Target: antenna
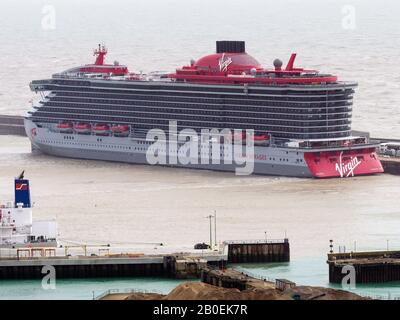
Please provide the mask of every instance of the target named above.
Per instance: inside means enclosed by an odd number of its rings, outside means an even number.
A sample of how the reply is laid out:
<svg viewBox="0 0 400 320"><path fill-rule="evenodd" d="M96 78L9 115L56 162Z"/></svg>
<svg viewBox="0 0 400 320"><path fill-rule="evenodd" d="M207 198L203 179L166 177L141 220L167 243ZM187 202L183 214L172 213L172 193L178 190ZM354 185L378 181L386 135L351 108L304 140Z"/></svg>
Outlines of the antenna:
<svg viewBox="0 0 400 320"><path fill-rule="evenodd" d="M24 169L16 179L19 180L25 179L24 178L24 174L25 170Z"/></svg>

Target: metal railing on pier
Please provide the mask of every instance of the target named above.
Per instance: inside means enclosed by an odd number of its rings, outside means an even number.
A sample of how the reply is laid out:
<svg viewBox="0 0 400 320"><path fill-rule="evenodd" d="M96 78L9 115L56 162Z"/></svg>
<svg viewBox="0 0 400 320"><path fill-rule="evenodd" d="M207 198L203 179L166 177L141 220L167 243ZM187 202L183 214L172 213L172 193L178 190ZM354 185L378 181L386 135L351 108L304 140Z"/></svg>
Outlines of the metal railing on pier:
<svg viewBox="0 0 400 320"><path fill-rule="evenodd" d="M268 244L283 243L288 242L288 239L258 239L256 240L227 240L223 242L224 245L235 244Z"/></svg>
<svg viewBox="0 0 400 320"><path fill-rule="evenodd" d="M231 267L231 269L241 273L246 276L250 277L251 278L257 279L262 281L275 283L276 281L276 279L260 275L249 271L240 267Z"/></svg>
<svg viewBox="0 0 400 320"><path fill-rule="evenodd" d="M95 295L93 290L93 300L100 300L105 297L111 294L148 294L152 293L159 294L163 294L163 293L157 290L149 289L148 290L144 289L109 289L96 296Z"/></svg>
<svg viewBox="0 0 400 320"><path fill-rule="evenodd" d="M382 294L368 293L362 294L364 293L359 293L353 292L363 297L368 298L370 298L376 300L400 300L400 295L394 295L389 292L388 294Z"/></svg>

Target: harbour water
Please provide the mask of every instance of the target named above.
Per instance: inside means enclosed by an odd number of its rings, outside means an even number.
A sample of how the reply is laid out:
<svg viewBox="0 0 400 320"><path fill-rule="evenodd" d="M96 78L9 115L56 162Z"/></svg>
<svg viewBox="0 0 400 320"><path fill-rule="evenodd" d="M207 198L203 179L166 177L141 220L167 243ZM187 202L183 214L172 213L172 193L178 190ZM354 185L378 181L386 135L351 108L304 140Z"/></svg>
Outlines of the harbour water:
<svg viewBox="0 0 400 320"><path fill-rule="evenodd" d="M214 50L215 39L246 40L247 51L268 67L276 57L286 61L292 51L298 52L298 66L339 74L340 78L359 82L353 113L353 129L370 131L373 136L400 138L400 89L399 65L400 27L398 21L399 1L348 0L304 1L287 0L277 1L253 0L246 1L198 0L181 1L75 0L3 0L0 5L0 113L24 115L33 96L28 87L30 80L48 77L53 73L78 65L92 62L92 49L101 41L109 47L108 62L116 60L129 66L131 71L171 70ZM328 286L328 267L325 263L330 239L349 250L400 249L400 209L398 197L400 190L400 177L389 175L323 180L255 176L240 177L229 174L57 158L31 153L28 140L22 137L0 136L0 199L11 199L12 179L24 168L32 184L32 197L35 203L35 218L57 217L61 238L87 243L109 243L115 246L134 246L138 252L156 252L161 249L151 244L159 242L172 250L182 251L208 239L208 222L205 217L216 210L218 215L218 239L282 238L285 234L290 238L292 263L279 265L242 266L251 272L270 277L284 277L301 284ZM44 291L38 281L0 281L0 299L19 298L23 299L68 298L91 299L92 295L111 288L152 289L167 293L178 282L164 279L97 279L93 280L59 280L56 290ZM400 295L400 283L387 285L358 287L358 291L373 295ZM355 26L349 27L343 20L353 7L355 15ZM54 26L45 16L54 9Z"/></svg>
<svg viewBox="0 0 400 320"><path fill-rule="evenodd" d="M16 299L31 300L45 299L46 300L77 300L87 300L94 299L108 290L112 289L116 289L120 292L138 291L143 292L168 293L182 281L171 279L143 278L126 279L124 278L118 278L116 279L85 279L63 280L58 280L56 284L56 289L50 289L46 290L42 289L42 285L41 280L23 280L13 281L9 280L1 282L0 287L0 300Z"/></svg>
<svg viewBox="0 0 400 320"><path fill-rule="evenodd" d="M271 67L273 59L280 58L285 64L293 51L298 53L297 66L338 74L341 79L359 81L353 116L353 128L360 130L371 131L374 136L387 136L400 138L398 109L400 98L400 76L397 68L400 64L398 49L400 45L400 25L397 17L400 12L400 3L396 0L386 0L379 2L372 0L326 0L322 2L318 0L286 0L278 1L252 0L246 1L230 0L145 0L84 0L2 0L0 7L0 114L23 114L27 109L33 96L28 87L29 82L34 79L44 79L54 73L79 65L93 62L92 50L101 41L109 47L108 62L118 61L129 66L132 72L161 70L170 71L215 50L215 40L246 40L247 51L259 60L261 64Z"/></svg>
<svg viewBox="0 0 400 320"><path fill-rule="evenodd" d="M207 241L209 236L207 216L216 210L218 218L217 237L219 241L226 240L264 238L266 233L268 239L289 237L291 244L291 264L277 265L245 266L250 272L273 278L286 277L298 283L328 286L328 267L325 261L330 239L334 240L335 250L339 246L346 246L346 250L380 250L400 248L400 209L398 203L398 195L400 191L400 176L383 175L323 180L257 176L241 177L228 173L221 173L70 159L64 159L31 153L28 138L0 135L0 199L11 199L12 179L24 168L31 181L31 188L35 209L34 214L37 219L57 217L61 238L89 244L109 243L113 246L131 246L135 252L182 251L192 248L195 243ZM20 290L22 298L27 298L24 289L33 293L29 298L45 298L50 294L66 298L92 298L92 292L112 288L143 288L167 291L173 286L169 280L158 280L142 287L142 280L90 280L60 281L53 294L41 289L40 282L18 282L12 281L0 283L0 298L8 298L8 292L15 294ZM361 287L368 293L400 295L400 284L390 284L377 288L373 286ZM163 247L156 247L153 243L164 243Z"/></svg>

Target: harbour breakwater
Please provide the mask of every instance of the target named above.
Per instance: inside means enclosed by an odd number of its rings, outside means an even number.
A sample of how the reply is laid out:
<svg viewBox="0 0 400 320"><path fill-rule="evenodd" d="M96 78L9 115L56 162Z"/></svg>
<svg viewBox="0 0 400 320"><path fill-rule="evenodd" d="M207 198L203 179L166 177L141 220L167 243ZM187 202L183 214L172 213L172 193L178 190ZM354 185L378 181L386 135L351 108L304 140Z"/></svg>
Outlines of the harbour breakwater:
<svg viewBox="0 0 400 320"><path fill-rule="evenodd" d="M0 255L0 280L13 279L41 279L43 275L43 268L49 266L53 268L59 278L128 277L144 276L159 277L166 277L180 279L200 278L202 270L209 265L218 269L225 268L229 261L229 254L225 254L225 249L221 251L208 251L196 253L156 255L130 254L107 254L103 256L92 255L74 256L67 255L63 256L36 256L32 254L22 256L27 252L47 252L38 248L21 248L17 249L17 256L7 257ZM252 261L255 252L259 252L257 256L260 262L266 261L285 262L289 259L288 255L279 253L285 252L289 253L289 240L284 240L268 241L264 243L260 241L250 241L232 242L227 245L227 252L233 252L228 248L233 244L236 250L242 252L240 256L243 261ZM261 251L256 250L260 247L265 249ZM238 262L236 258L233 262Z"/></svg>
<svg viewBox="0 0 400 320"><path fill-rule="evenodd" d="M329 276L329 281L332 283L341 283L343 279L348 279L353 275L356 283L381 283L395 281L400 281L400 251L374 251L372 252L360 252L338 253L332 253L328 254Z"/></svg>
<svg viewBox="0 0 400 320"><path fill-rule="evenodd" d="M26 136L26 134L24 126L24 118L21 116L4 115L0 115L0 135L13 135Z"/></svg>

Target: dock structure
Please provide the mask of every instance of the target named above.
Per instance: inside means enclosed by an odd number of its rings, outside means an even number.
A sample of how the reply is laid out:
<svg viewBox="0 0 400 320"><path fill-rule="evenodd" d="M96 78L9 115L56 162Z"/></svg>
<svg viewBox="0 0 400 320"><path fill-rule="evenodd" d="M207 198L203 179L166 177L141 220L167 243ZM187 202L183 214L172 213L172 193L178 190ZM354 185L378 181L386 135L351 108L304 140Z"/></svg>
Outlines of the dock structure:
<svg viewBox="0 0 400 320"><path fill-rule="evenodd" d="M361 252L339 253L334 253L328 254L329 276L329 281L332 283L341 283L343 278L349 274L349 270L348 266L354 267L356 283L380 283L394 281L400 281L400 251L375 251L373 252Z"/></svg>
<svg viewBox="0 0 400 320"><path fill-rule="evenodd" d="M379 158L381 162L385 173L387 173L395 175L400 175L400 157L393 154L380 153ZM391 143L398 144L400 143L400 139L386 138L371 138L372 142L381 144L384 143Z"/></svg>
<svg viewBox="0 0 400 320"><path fill-rule="evenodd" d="M395 175L400 175L400 158L398 157L380 157L381 162L385 173L389 173Z"/></svg>
<svg viewBox="0 0 400 320"><path fill-rule="evenodd" d="M24 126L24 118L21 116L4 115L0 115L0 135L13 135L26 136L26 134Z"/></svg>
<svg viewBox="0 0 400 320"><path fill-rule="evenodd" d="M48 266L54 267L56 272L57 278L80 278L103 277L131 277L142 276L184 278L198 278L200 275L200 270L208 264L213 265L217 265L222 262L226 263L226 255L218 253L210 253L199 256L191 254L157 255L130 255L92 256L60 256L19 258L0 258L0 280L9 279L39 279L45 275L42 273L43 267Z"/></svg>
<svg viewBox="0 0 400 320"><path fill-rule="evenodd" d="M18 248L16 256L0 256L0 279L34 279L43 277L42 271L44 266L54 267L57 278L79 278L102 277L129 277L144 276L178 278L176 279L200 278L204 268L225 269L228 263L250 263L283 262L290 260L289 243L288 238L283 240L235 241L228 241L224 243L228 248L228 252L220 251L202 250L201 252L175 253L159 255L145 255L141 253L130 253L112 254L108 253L104 255L88 255L86 251L84 255L72 256L68 254L58 255L46 248L42 250L35 248L35 254L32 254L32 249ZM27 250L31 254L25 254ZM36 254L37 251L42 254Z"/></svg>
<svg viewBox="0 0 400 320"><path fill-rule="evenodd" d="M240 290L244 290L254 288L263 288L261 289L270 288L275 288L275 283L270 280L253 277L246 273L231 268L225 269L220 269L208 267L202 268L201 277L201 281L208 284L218 287L229 288L234 288Z"/></svg>
<svg viewBox="0 0 400 320"><path fill-rule="evenodd" d="M11 260L0 260L0 279L41 279L44 275L42 272L44 266L50 266L55 268L57 278L79 278L102 277L118 277L141 276L164 276L163 263L163 257L154 257L137 257L133 258L125 257L117 258L95 257L65 257L26 259L19 260L15 259Z"/></svg>
<svg viewBox="0 0 400 320"><path fill-rule="evenodd" d="M290 251L289 240L286 238L279 240L260 240L238 241L225 241L224 244L228 246L228 263L259 263L282 262L290 262Z"/></svg>

